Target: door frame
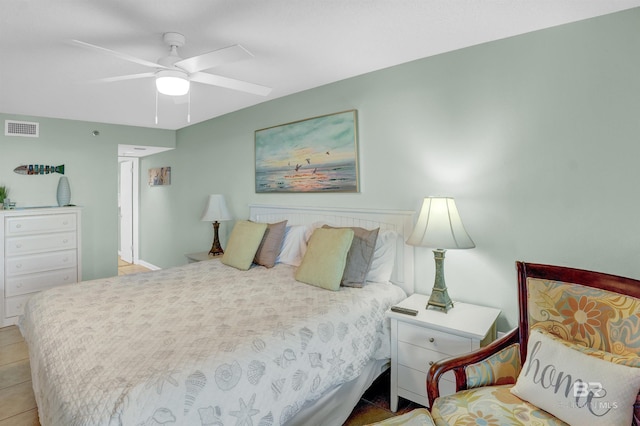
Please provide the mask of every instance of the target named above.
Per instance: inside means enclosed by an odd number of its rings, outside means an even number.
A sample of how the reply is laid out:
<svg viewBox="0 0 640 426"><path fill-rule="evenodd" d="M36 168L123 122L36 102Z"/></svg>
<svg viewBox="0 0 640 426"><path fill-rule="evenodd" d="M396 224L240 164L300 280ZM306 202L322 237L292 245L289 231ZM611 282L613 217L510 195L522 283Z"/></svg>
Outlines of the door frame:
<svg viewBox="0 0 640 426"><path fill-rule="evenodd" d="M120 163L125 162L132 162L132 192L131 190L132 197L131 204L132 208L130 213L132 217L132 247L133 263L138 265L139 259L139 158L135 157L118 157L118 175L121 172ZM120 247L118 247L118 252L120 251ZM120 221L120 217L118 217L118 221ZM121 231L120 226L119 229Z"/></svg>

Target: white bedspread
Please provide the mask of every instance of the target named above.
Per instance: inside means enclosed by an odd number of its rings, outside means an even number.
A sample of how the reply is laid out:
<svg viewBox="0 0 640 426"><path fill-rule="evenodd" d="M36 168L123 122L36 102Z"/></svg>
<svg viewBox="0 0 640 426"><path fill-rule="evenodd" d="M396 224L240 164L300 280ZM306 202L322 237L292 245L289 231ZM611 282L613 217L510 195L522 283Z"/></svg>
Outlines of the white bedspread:
<svg viewBox="0 0 640 426"><path fill-rule="evenodd" d="M294 268L281 264L272 269L256 267L248 271L239 271L213 260L155 272L99 280L55 288L36 295L28 303L20 327L29 346L34 389L42 425L279 425L291 418L306 401L313 401L325 391L357 376L369 359L390 357L390 341L385 311L406 296L400 288L391 284L369 284L363 288L342 288L335 293L293 280Z"/></svg>

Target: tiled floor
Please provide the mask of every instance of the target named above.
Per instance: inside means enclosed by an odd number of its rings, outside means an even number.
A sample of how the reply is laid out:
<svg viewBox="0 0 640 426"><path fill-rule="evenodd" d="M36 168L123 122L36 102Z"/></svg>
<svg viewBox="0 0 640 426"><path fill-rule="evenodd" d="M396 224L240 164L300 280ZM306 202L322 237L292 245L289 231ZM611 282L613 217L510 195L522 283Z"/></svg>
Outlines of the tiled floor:
<svg viewBox="0 0 640 426"><path fill-rule="evenodd" d="M118 275L124 275L136 273L141 272L146 272L150 270L142 266L130 263L125 262L118 256Z"/></svg>
<svg viewBox="0 0 640 426"><path fill-rule="evenodd" d="M17 327L10 327L0 328L0 426L22 426L39 425L35 400L33 395L27 347Z"/></svg>
<svg viewBox="0 0 640 426"><path fill-rule="evenodd" d="M406 413L416 408L423 408L422 406L401 398L399 399L398 410L394 413L390 411L390 370L388 370L380 376L365 393L358 404L354 409L351 415L344 424L344 426L359 426L383 420Z"/></svg>
<svg viewBox="0 0 640 426"><path fill-rule="evenodd" d="M16 326L0 328L0 426L39 426L36 404L33 394L27 346ZM378 378L364 395L346 422L344 426L359 426L386 419L409 411L420 406L400 398L399 411L393 414L389 408L390 374L388 370ZM124 262L119 259L118 275L149 271L146 268Z"/></svg>

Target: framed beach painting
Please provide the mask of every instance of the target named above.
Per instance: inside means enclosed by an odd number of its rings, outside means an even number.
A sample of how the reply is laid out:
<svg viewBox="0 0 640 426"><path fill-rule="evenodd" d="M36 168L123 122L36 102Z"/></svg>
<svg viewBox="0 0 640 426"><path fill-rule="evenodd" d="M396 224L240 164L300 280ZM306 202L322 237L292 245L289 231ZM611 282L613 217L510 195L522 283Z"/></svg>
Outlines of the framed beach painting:
<svg viewBox="0 0 640 426"><path fill-rule="evenodd" d="M298 121L255 131L255 187L257 193L290 192L359 192L357 138L357 110L351 110Z"/></svg>

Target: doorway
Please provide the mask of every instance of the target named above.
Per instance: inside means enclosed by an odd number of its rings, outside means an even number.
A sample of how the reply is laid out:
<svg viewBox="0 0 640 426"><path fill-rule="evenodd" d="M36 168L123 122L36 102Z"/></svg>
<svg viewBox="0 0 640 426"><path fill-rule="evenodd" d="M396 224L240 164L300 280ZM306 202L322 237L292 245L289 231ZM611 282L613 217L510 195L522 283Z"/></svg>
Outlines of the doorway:
<svg viewBox="0 0 640 426"><path fill-rule="evenodd" d="M175 149L168 147L164 147L118 144L118 255L119 259L126 260L126 263L139 265L140 264L151 269L157 268L140 259L139 250L139 214L140 172L140 158Z"/></svg>

